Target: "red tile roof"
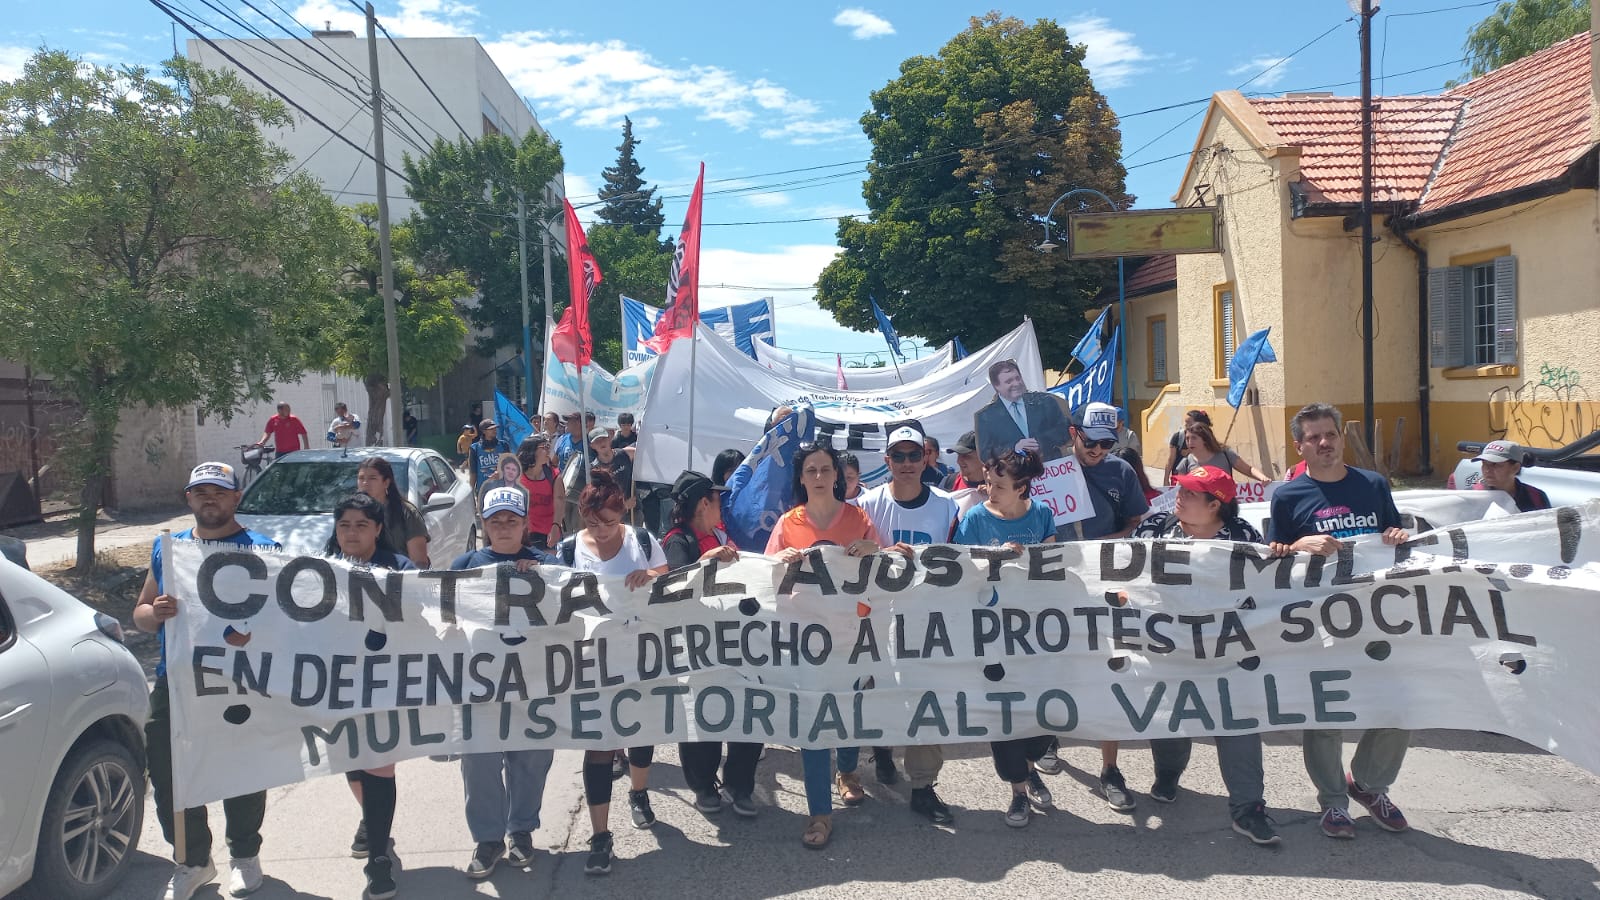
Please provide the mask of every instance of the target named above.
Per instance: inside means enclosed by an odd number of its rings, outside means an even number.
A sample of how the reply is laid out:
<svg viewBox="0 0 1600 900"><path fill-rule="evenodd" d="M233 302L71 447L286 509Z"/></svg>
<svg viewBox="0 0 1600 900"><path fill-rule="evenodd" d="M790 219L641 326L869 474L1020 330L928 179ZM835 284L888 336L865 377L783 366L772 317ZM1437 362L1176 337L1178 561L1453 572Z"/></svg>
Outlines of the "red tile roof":
<svg viewBox="0 0 1600 900"><path fill-rule="evenodd" d="M1439 174L1423 198L1419 211L1428 211L1537 184L1562 176L1570 165L1594 145L1590 129L1590 34L1585 31L1534 55L1518 60L1451 90L1444 96L1470 98L1465 119L1447 149Z"/></svg>
<svg viewBox="0 0 1600 900"><path fill-rule="evenodd" d="M1124 288L1127 298L1134 298L1175 288L1177 277L1176 258L1173 254L1148 258L1127 274ZM1106 286L1096 298L1097 303L1116 302L1118 295L1113 273Z"/></svg>

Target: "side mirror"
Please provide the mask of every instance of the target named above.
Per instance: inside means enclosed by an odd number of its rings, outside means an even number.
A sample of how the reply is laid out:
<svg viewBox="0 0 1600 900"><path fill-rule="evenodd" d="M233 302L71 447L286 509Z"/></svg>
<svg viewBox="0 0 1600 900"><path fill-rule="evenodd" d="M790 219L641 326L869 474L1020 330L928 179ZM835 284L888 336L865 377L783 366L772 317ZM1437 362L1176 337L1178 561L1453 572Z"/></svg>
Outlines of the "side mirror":
<svg viewBox="0 0 1600 900"><path fill-rule="evenodd" d="M436 493L427 499L423 504L422 511L427 512L440 511L448 509L455 505L457 499L447 493Z"/></svg>

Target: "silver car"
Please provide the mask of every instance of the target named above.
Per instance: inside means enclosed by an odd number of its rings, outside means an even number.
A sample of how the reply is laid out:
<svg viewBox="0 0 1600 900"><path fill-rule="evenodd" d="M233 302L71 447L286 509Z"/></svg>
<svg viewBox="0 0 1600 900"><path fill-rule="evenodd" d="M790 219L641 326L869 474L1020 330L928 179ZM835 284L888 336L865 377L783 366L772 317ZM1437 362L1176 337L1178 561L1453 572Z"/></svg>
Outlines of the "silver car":
<svg viewBox="0 0 1600 900"><path fill-rule="evenodd" d="M399 492L422 512L430 536L429 555L434 565L443 566L467 550L475 519L472 489L466 478L437 453L423 448L368 447L362 448L296 451L275 461L246 487L236 514L241 525L277 540L289 554L321 555L333 531L332 510L339 501L356 491L356 472L363 459L376 455L390 462Z"/></svg>
<svg viewBox="0 0 1600 900"><path fill-rule="evenodd" d="M143 729L149 710L147 681L139 663L123 643L118 621L89 607L8 559L0 559L0 897L30 881L33 896L74 900L105 896L125 874L139 841L145 807L145 752Z"/></svg>

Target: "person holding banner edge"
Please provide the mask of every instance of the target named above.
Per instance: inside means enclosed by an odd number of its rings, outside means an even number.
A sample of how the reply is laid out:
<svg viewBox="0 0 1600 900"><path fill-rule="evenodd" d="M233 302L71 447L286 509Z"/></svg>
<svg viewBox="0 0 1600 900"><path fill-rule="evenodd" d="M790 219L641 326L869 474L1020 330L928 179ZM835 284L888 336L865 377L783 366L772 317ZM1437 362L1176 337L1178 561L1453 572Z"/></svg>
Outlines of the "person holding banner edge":
<svg viewBox="0 0 1600 900"><path fill-rule="evenodd" d="M158 537L152 548L150 568L133 611L133 622L141 631L158 634L160 653L150 696L150 715L145 726L147 764L161 831L168 842L173 844L175 831L169 690L168 686L165 623L179 614L178 599L165 593L162 562L162 539ZM172 540L193 540L282 549L275 540L244 528L234 516L242 493L233 467L223 462L204 462L192 469L185 491L185 500L195 520L195 526L172 535ZM244 896L259 888L263 880L259 857L267 794L263 791L224 800L226 835L231 861L229 892L234 897ZM189 900L196 890L217 875L211 856L212 835L204 806L183 810L185 847L174 846L175 868L163 895L163 900Z"/></svg>
<svg viewBox="0 0 1600 900"><path fill-rule="evenodd" d="M1165 540L1210 540L1262 544L1266 541L1250 523L1239 517L1236 482L1226 470L1203 465L1191 471L1173 476L1179 488L1174 511L1150 516L1135 529L1132 537ZM1281 840L1265 812L1261 734L1215 735L1219 769L1229 795L1229 809L1233 830L1259 845L1275 845ZM1156 778L1148 794L1159 803L1176 802L1178 784L1189 763L1193 742L1191 738L1151 738L1150 743Z"/></svg>
<svg viewBox="0 0 1600 900"><path fill-rule="evenodd" d="M803 442L799 446L792 461L794 506L779 519L773 529L764 553L788 565L801 558L812 547L827 545L841 546L850 557L871 556L883 546L883 538L861 508L845 503L844 471L837 452L827 443ZM856 771L859 760L859 747L840 747L835 750L803 749L801 753L809 817L801 842L808 849L822 849L830 843L833 829L829 786L831 763L836 758L838 773L834 781L842 803L855 807L867 798Z"/></svg>
<svg viewBox="0 0 1600 900"><path fill-rule="evenodd" d="M532 834L538 827L546 780L554 752L546 747L520 750L464 754L460 760L465 799L465 818L476 846L465 870L468 879L481 880L489 877L503 856L516 868L527 870L532 864ZM515 488L501 487L487 491L481 509L487 546L459 556L449 565L452 570L465 570L510 564L523 573L541 564L555 564L556 559L523 543L527 528L527 508L524 494ZM510 850L505 844L509 834Z"/></svg>
<svg viewBox="0 0 1600 900"><path fill-rule="evenodd" d="M1305 552L1330 557L1338 555L1343 539L1376 532L1386 545L1396 545L1410 539L1401 522L1388 482L1381 474L1345 465L1342 414L1331 404L1312 403L1299 410L1291 421L1291 435L1308 469L1278 490L1270 502L1269 541L1276 556ZM1388 832L1404 832L1409 826L1401 810L1391 802L1386 792L1400 772L1409 744L1410 732L1402 729L1369 729L1363 732L1347 775L1343 763L1341 730L1304 730L1301 742L1306 769L1318 792L1321 831L1330 838L1352 839L1356 836L1354 823L1347 813L1351 798L1367 808L1375 823Z"/></svg>

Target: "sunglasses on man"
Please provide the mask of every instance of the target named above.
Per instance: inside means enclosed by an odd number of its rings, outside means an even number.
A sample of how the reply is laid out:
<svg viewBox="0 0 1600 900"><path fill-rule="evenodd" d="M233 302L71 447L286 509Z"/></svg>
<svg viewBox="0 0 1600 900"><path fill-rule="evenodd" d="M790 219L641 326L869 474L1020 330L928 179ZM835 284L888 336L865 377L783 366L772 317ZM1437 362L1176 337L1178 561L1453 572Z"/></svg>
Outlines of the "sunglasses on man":
<svg viewBox="0 0 1600 900"><path fill-rule="evenodd" d="M924 451L920 449L908 451L892 451L888 454L892 462L896 463L917 462L923 461L924 457Z"/></svg>
<svg viewBox="0 0 1600 900"><path fill-rule="evenodd" d="M1096 448L1109 451L1115 447L1117 443L1116 439L1093 440L1083 439L1084 448Z"/></svg>

